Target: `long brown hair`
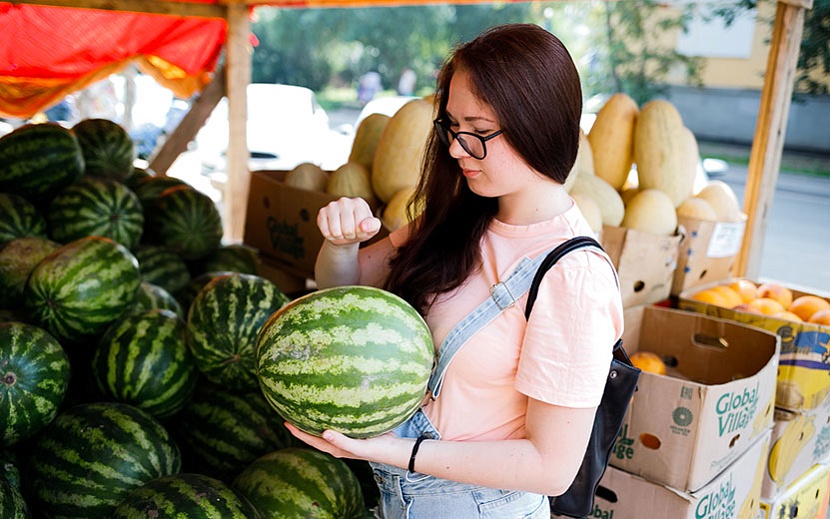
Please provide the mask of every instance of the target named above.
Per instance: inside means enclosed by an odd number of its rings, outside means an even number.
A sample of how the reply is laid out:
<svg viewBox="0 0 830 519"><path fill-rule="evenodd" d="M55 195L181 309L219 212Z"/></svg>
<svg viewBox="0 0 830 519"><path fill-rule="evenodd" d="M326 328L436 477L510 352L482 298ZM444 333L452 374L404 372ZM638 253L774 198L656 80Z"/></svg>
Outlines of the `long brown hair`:
<svg viewBox="0 0 830 519"><path fill-rule="evenodd" d="M450 82L455 72L462 68L468 72L475 95L492 108L499 121L505 139L531 168L559 183L564 183L576 157L579 138L579 123L582 107L582 97L578 73L570 55L560 40L540 27L532 24L507 24L488 29L474 39L458 47L445 63L438 76L435 97L439 118L445 115ZM421 177L409 210L418 205L424 209L415 223L408 242L400 248L391 262L391 271L384 288L402 297L425 315L434 296L458 288L480 265L479 242L497 212L498 199L481 197L469 189L457 162L433 132L428 139Z"/></svg>

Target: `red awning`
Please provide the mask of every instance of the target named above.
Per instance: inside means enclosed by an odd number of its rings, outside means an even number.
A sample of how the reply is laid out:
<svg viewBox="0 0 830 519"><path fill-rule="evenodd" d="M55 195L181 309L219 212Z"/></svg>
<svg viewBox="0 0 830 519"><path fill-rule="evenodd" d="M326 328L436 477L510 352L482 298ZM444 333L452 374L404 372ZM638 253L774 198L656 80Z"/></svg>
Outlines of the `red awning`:
<svg viewBox="0 0 830 519"><path fill-rule="evenodd" d="M199 91L210 79L210 74L215 68L227 35L227 22L222 18L190 17L16 4L0 1L0 29L4 42L0 49L0 114L26 118L56 103L67 95L121 70L131 62L179 96L186 98ZM213 4L213 0L187 0L193 2Z"/></svg>

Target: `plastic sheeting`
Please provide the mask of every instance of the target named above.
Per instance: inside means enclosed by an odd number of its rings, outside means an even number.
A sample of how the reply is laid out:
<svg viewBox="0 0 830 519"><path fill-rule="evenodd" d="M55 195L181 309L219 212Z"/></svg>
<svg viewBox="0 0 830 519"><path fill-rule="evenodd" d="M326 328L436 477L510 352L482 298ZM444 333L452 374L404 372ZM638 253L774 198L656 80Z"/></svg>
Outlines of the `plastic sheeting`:
<svg viewBox="0 0 830 519"><path fill-rule="evenodd" d="M215 68L227 35L227 22L220 18L203 18L41 6L0 2L0 34L4 43L0 46L0 115L26 118L56 103L68 95L121 70L130 63L135 63L141 71L153 76L159 83L169 88L179 97L188 98L210 81L210 74Z"/></svg>

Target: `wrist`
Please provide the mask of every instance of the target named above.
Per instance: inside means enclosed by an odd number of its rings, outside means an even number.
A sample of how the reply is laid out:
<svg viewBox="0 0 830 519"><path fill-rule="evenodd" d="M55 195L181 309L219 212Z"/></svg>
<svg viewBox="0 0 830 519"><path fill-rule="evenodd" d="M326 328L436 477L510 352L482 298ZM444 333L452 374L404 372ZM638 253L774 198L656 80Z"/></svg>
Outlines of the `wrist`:
<svg viewBox="0 0 830 519"><path fill-rule="evenodd" d="M432 435L428 433L425 433L414 440L410 454L407 467L410 472L416 472L416 459L421 447L422 443L426 440L432 439Z"/></svg>

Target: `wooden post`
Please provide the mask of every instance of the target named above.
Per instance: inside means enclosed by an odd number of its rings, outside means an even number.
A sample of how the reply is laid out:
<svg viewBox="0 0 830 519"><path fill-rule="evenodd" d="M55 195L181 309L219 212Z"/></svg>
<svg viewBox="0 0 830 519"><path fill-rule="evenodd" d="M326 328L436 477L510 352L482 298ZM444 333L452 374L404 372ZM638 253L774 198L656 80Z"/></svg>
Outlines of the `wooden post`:
<svg viewBox="0 0 830 519"><path fill-rule="evenodd" d="M748 217L741 250L738 255L735 271L736 276L754 279L758 276L765 235L780 167L788 116L795 80L795 75L803 30L805 10L812 7L812 0L778 0L777 7L755 132L750 156L744 200L744 210Z"/></svg>
<svg viewBox="0 0 830 519"><path fill-rule="evenodd" d="M227 6L228 36L226 48L226 82L228 102L229 142L226 158L227 181L223 192L223 219L225 232L224 237L227 242L241 242L243 238L250 176L248 168L249 152L247 146L246 126L247 122L247 86L250 82L251 74L251 51L249 42L250 26L247 6L243 4Z"/></svg>

